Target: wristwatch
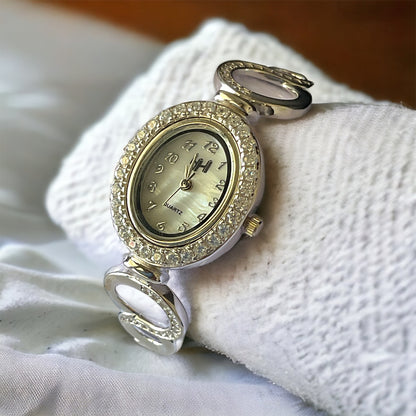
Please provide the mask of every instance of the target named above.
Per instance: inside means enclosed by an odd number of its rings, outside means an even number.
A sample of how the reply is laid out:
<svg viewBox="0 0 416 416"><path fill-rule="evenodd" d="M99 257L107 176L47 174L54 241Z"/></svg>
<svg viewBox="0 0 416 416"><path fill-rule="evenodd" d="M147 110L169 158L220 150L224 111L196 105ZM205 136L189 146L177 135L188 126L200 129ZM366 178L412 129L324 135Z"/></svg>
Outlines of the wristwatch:
<svg viewBox="0 0 416 416"><path fill-rule="evenodd" d="M111 191L111 211L114 225L128 252L121 264L108 270L104 279L104 286L110 297L120 310L119 321L138 344L158 353L167 355L178 351L182 345L189 322L188 314L179 298L168 286L169 270L201 266L216 259L232 248L243 235L254 237L260 230L264 221L255 212L261 200L264 187L264 168L261 148L250 127L259 115L285 119L297 118L307 113L313 99L307 89L314 84L300 74L283 69L237 60L223 62L216 70L214 82L217 93L212 101L195 101L182 103L164 110L147 122L127 144L115 170Z"/></svg>

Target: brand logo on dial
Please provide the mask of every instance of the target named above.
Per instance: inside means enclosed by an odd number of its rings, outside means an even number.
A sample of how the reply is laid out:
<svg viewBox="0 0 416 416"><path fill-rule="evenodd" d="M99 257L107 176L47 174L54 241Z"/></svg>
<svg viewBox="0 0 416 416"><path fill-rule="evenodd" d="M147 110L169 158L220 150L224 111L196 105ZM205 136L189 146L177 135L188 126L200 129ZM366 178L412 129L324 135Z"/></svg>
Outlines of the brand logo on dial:
<svg viewBox="0 0 416 416"><path fill-rule="evenodd" d="M179 215L182 215L183 211L170 204L166 202L163 205L170 209L171 210L175 212Z"/></svg>

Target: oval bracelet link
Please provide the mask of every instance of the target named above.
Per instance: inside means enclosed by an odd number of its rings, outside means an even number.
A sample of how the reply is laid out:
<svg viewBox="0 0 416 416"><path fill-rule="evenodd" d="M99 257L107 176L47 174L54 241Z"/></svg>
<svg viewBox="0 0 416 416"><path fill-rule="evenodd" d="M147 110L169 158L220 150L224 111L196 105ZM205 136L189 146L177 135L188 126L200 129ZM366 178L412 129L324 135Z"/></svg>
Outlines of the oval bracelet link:
<svg viewBox="0 0 416 416"><path fill-rule="evenodd" d="M146 270L142 272L126 265L127 261L122 263L106 272L104 279L104 286L109 296L120 310L118 317L120 323L139 345L163 355L173 354L181 348L189 322L186 311L179 299L167 285L149 277L153 273ZM153 317L151 312L153 309Z"/></svg>

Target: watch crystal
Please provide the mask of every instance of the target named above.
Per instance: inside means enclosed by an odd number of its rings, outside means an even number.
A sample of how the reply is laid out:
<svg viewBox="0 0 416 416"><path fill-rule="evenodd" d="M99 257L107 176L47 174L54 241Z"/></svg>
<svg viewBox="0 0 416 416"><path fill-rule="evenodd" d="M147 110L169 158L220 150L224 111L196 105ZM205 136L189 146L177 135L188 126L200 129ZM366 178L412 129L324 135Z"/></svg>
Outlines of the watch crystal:
<svg viewBox="0 0 416 416"><path fill-rule="evenodd" d="M215 102L201 101L181 104L163 111L143 127L127 144L116 168L112 189L111 202L113 220L119 236L133 254L156 266L175 268L197 263L212 255L228 242L241 229L245 216L255 207L261 174L260 167L260 153L257 142L244 119L225 106ZM178 222L183 216L163 205L178 188L181 189L166 203L184 212L192 205L192 212L185 213L190 217ZM149 215L158 207L165 208L156 216ZM187 165L187 176L194 174L191 178L183 177ZM215 155L210 151L211 147L216 150ZM163 212L167 213L167 218L162 217ZM183 179L189 180L181 183ZM164 180L159 179L164 175Z"/></svg>
<svg viewBox="0 0 416 416"><path fill-rule="evenodd" d="M136 184L133 196L133 203L138 221L150 232L162 237L175 237L189 234L209 220L225 196L230 180L231 169L229 149L223 139L217 133L199 128L188 128L187 130L174 134L166 140L161 139L161 144L149 155L136 179Z"/></svg>

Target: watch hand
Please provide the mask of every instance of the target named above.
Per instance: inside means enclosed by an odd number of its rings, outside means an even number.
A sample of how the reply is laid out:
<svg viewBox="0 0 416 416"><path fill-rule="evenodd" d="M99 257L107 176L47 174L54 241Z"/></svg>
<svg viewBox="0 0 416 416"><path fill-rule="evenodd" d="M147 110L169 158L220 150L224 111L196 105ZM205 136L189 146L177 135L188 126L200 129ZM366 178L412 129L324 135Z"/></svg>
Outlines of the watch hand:
<svg viewBox="0 0 416 416"><path fill-rule="evenodd" d="M182 189L181 186L179 187L164 201L163 205L166 205L169 200L178 192Z"/></svg>
<svg viewBox="0 0 416 416"><path fill-rule="evenodd" d="M190 168L189 165L186 165L185 167L184 178L186 179L188 177Z"/></svg>
<svg viewBox="0 0 416 416"><path fill-rule="evenodd" d="M184 185L185 183L190 181L190 179L194 176L196 172L191 172L193 173L189 175L191 176L189 176L182 181L181 180L181 185L182 189L187 190L185 189L184 189Z"/></svg>
<svg viewBox="0 0 416 416"><path fill-rule="evenodd" d="M193 183L189 180L195 175L195 171L191 173L192 166L193 167L198 156L197 152L192 159L190 163L185 166L184 178L182 179L179 187L167 198L163 204L164 205L178 192L181 190L187 190L191 189Z"/></svg>
<svg viewBox="0 0 416 416"><path fill-rule="evenodd" d="M193 175L194 174L190 175L192 168L193 167L198 156L198 153L196 153L192 159L190 163L190 164L185 166L185 179L189 180Z"/></svg>
<svg viewBox="0 0 416 416"><path fill-rule="evenodd" d="M190 176L182 180L179 187L171 194L163 204L164 205L178 192L181 190L186 191L192 188L192 183L190 180L195 174L195 172L193 172Z"/></svg>

